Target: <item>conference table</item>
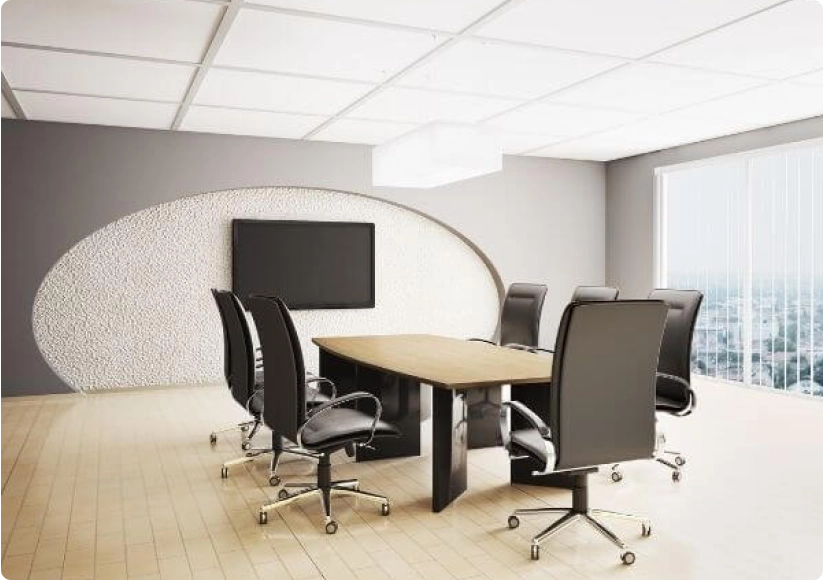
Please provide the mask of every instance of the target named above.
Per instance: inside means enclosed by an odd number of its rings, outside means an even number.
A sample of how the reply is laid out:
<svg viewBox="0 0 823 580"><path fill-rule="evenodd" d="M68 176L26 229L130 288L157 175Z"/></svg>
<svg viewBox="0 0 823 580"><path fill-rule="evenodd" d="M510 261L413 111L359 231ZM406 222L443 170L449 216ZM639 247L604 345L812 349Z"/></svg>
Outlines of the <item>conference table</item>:
<svg viewBox="0 0 823 580"><path fill-rule="evenodd" d="M485 343L432 335L411 334L367 336L319 337L312 340L320 349L320 374L336 383L338 396L359 390L373 393L382 401L383 419L396 425L401 433L401 437L375 440L371 448L358 448L355 460L360 461L420 455L421 384L432 385L432 509L436 512L443 510L467 489L467 469L468 433L475 430L486 435L497 433L500 412L495 405L484 402L482 397L469 396L490 387L511 384L511 398L527 405L548 423L548 415L552 360L551 355L515 350ZM563 476L531 475L537 467L527 460L511 461L511 480L515 483L568 487L568 482ZM513 417L513 427L520 428L519 418Z"/></svg>

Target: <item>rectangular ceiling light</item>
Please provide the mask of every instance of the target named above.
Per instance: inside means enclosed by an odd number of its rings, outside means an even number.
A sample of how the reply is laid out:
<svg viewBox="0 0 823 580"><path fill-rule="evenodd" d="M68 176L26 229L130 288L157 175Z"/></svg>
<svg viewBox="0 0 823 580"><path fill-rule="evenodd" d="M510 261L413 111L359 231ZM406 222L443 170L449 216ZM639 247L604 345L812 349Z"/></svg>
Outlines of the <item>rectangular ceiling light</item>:
<svg viewBox="0 0 823 580"><path fill-rule="evenodd" d="M488 129L466 124L439 122L433 122L374 148L372 158L373 185L416 188L426 189L502 170L502 146L495 133Z"/></svg>

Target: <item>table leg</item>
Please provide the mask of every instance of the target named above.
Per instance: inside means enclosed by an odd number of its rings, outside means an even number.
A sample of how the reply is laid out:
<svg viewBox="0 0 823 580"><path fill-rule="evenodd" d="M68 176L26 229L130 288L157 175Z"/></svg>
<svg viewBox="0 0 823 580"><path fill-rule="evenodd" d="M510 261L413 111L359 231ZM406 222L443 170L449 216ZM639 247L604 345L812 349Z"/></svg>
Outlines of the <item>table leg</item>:
<svg viewBox="0 0 823 580"><path fill-rule="evenodd" d="M519 459L510 461L510 474L511 482L531 485L569 489L573 487L573 477L565 473L555 473L543 475L532 475L533 471L540 470L540 467L536 461L528 459ZM548 425L549 421L550 399L550 384L519 384L511 386L511 399L523 403L533 411ZM523 419L513 412L511 428L515 429L529 427Z"/></svg>
<svg viewBox="0 0 823 580"><path fill-rule="evenodd" d="M440 512L465 491L467 486L467 409L465 392L442 388L433 388L433 435L432 508L434 512Z"/></svg>
<svg viewBox="0 0 823 580"><path fill-rule="evenodd" d="M356 458L357 462L380 459L421 455L420 386L419 382L358 365L321 350L320 355L320 374L336 383L338 397L356 391L366 391L375 395L380 399L383 410L382 419L396 426L401 432L401 437L376 439L371 445L374 449L362 447L356 450ZM368 412L372 411L373 403L367 401L362 404L369 406Z"/></svg>

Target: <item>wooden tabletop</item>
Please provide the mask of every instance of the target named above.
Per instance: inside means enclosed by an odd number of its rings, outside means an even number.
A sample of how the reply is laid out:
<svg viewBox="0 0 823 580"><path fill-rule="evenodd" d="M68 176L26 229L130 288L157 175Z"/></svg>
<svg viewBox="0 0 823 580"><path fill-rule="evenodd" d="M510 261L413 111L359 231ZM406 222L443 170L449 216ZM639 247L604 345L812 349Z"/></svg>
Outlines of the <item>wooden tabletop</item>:
<svg viewBox="0 0 823 580"><path fill-rule="evenodd" d="M390 373L412 378L438 387L460 389L506 384L531 383L549 383L551 379L552 356L547 354L535 354L478 342L432 335L379 335L373 336L319 337L312 340L318 347L341 358Z"/></svg>

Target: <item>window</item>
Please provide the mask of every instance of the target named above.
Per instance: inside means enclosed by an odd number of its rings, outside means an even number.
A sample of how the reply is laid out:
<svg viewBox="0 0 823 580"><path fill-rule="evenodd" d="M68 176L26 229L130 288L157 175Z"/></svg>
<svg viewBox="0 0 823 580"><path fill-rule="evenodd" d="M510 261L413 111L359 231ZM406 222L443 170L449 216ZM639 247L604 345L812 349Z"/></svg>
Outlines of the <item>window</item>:
<svg viewBox="0 0 823 580"><path fill-rule="evenodd" d="M823 398L823 142L819 141L661 169L657 173L657 284L662 287L700 289L705 295L695 331L692 366L695 373L750 385Z"/></svg>

